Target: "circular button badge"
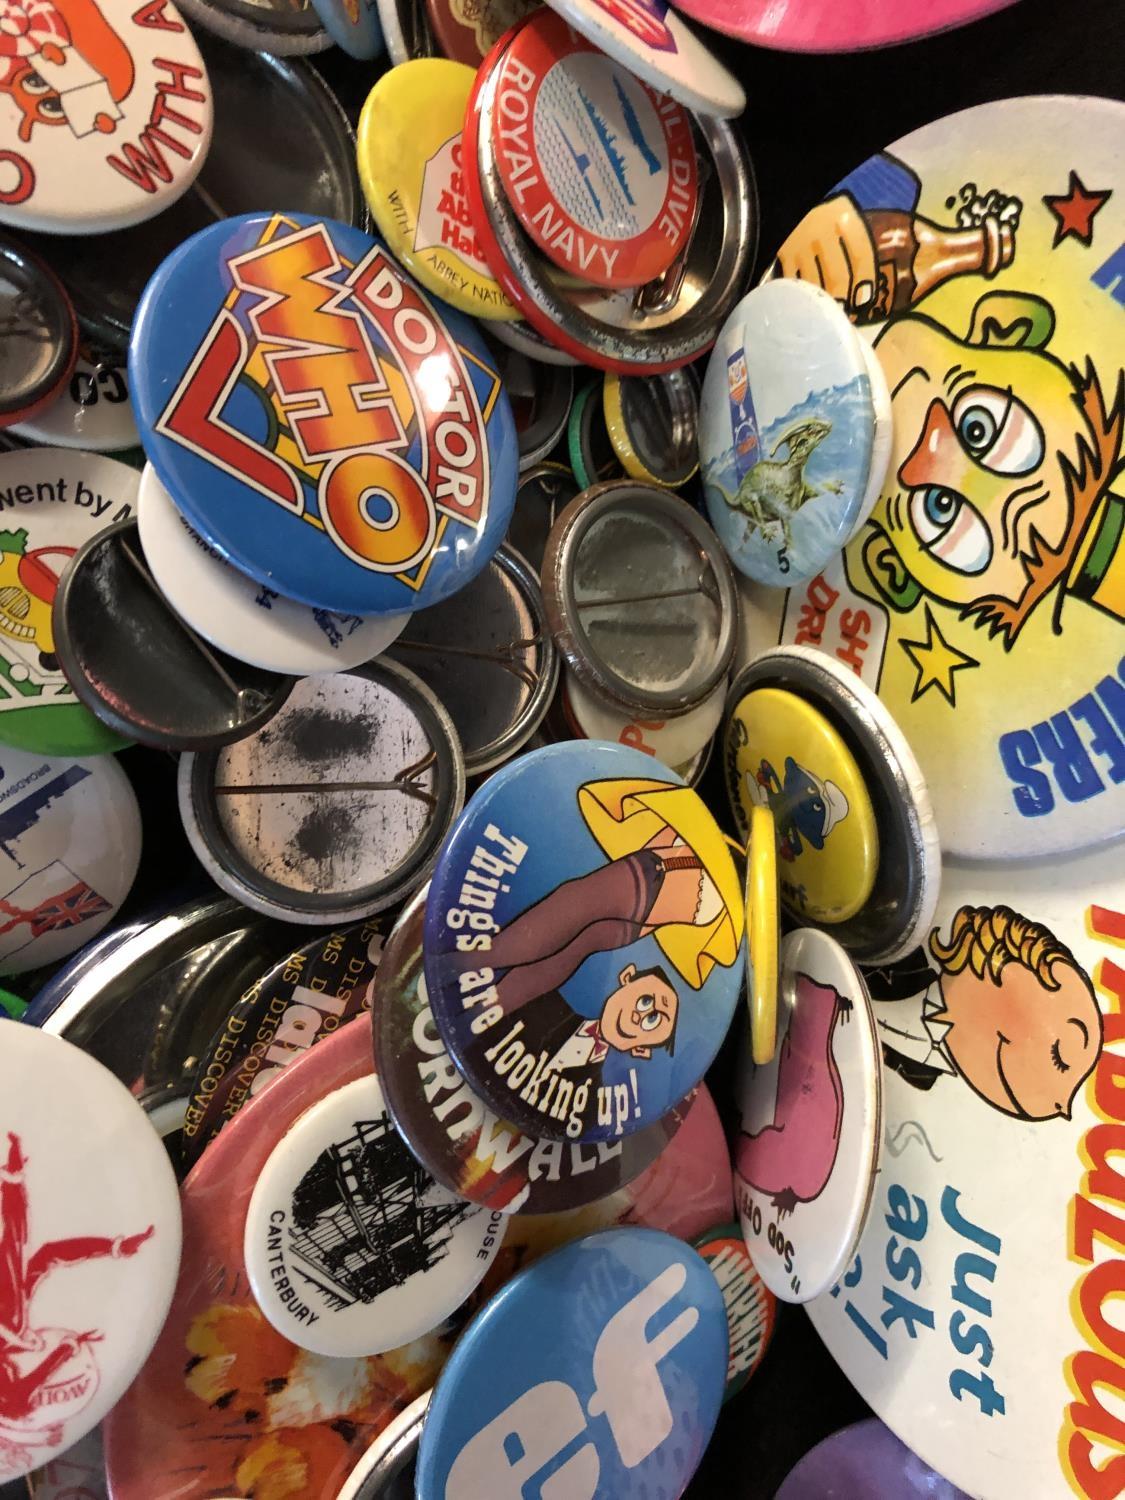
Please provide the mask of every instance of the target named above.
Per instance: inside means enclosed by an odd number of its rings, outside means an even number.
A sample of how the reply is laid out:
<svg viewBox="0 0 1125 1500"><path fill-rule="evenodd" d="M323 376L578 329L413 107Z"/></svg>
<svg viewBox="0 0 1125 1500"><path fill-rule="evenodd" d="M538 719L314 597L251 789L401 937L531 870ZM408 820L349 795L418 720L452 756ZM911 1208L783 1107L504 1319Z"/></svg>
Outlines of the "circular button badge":
<svg viewBox="0 0 1125 1500"><path fill-rule="evenodd" d="M899 1500L970 1500L969 1496L935 1472L879 1420L868 1419L840 1430L813 1447L787 1475L776 1495L776 1500L821 1500L834 1492L843 1493L893 1495Z"/></svg>
<svg viewBox="0 0 1125 1500"><path fill-rule="evenodd" d="M624 481L595 486L577 497L560 516L551 532L543 564L544 604L553 635L571 670L613 701L653 719L672 718L699 706L725 678L734 652L740 609L729 562L713 531L686 502L664 490Z"/></svg>
<svg viewBox="0 0 1125 1500"><path fill-rule="evenodd" d="M1003 8L1014 0L930 0L925 7L903 6L896 0L852 0L841 5L837 0L806 0L801 5L779 7L774 0L681 0L677 7L694 20L753 45L795 52L852 52L902 42L961 25Z"/></svg>
<svg viewBox="0 0 1125 1500"><path fill-rule="evenodd" d="M0 220L27 228L93 234L148 220L181 196L197 176L212 138L212 99L204 64L189 31L170 2L155 11L141 4L135 11L100 0L6 0L2 54L7 81L0 95L0 136L11 143L0 166Z"/></svg>
<svg viewBox="0 0 1125 1500"><path fill-rule="evenodd" d="M434 307L376 239L343 224L296 215L242 215L200 232L168 257L150 282L138 310L130 352L135 404L145 449L163 484L193 527L228 560L260 582L307 605L345 614L396 614L434 604L462 587L484 566L505 532L517 492L517 447L509 404L486 346L466 319ZM161 314L170 302L182 310L175 320Z"/></svg>
<svg viewBox="0 0 1125 1500"><path fill-rule="evenodd" d="M390 1355L328 1360L312 1356L275 1331L256 1306L243 1266L246 1210L257 1180L279 1142L316 1099L372 1072L370 1025L360 1017L296 1059L263 1099L253 1100L215 1141L183 1183L184 1253L172 1307L150 1359L105 1425L106 1455L111 1488L118 1500L148 1500L176 1493L190 1468L192 1485L214 1497L246 1496L270 1470L296 1474L300 1500L336 1500L345 1477L399 1412L433 1384L453 1338L433 1331Z"/></svg>
<svg viewBox="0 0 1125 1500"><path fill-rule="evenodd" d="M130 518L90 537L63 574L53 605L52 624L58 658L75 693L111 730L149 746L172 750L200 750L228 743L251 734L279 710L293 686L293 679L264 672L210 650L174 612L155 584L140 552L136 521Z"/></svg>
<svg viewBox="0 0 1125 1500"><path fill-rule="evenodd" d="M385 48L376 0L312 0L315 11L332 41L351 57L361 60L370 60L380 55Z"/></svg>
<svg viewBox="0 0 1125 1500"><path fill-rule="evenodd" d="M755 806L750 815L747 846L746 908L747 942L747 989L751 1054L755 1064L764 1065L772 1060L777 1048L779 951L780 937L779 886L777 863L777 835L774 817L768 806Z"/></svg>
<svg viewBox="0 0 1125 1500"><path fill-rule="evenodd" d="M686 713L669 719L650 718L619 707L590 689L572 673L568 673L565 685L566 702L578 727L587 738L614 741L639 749L669 765L678 766L691 761L709 744L721 720L727 685L721 681L703 702Z"/></svg>
<svg viewBox="0 0 1125 1500"><path fill-rule="evenodd" d="M732 809L743 837L748 835L753 808L768 806L775 817L783 901L798 918L828 924L845 921L864 909L874 887L880 858L876 813L859 764L837 729L817 708L793 692L767 687L754 689L731 704L725 732L724 760Z"/></svg>
<svg viewBox="0 0 1125 1500"><path fill-rule="evenodd" d="M174 610L196 631L219 650L266 671L299 676L350 670L380 655L397 638L410 615L361 616L338 614L294 602L236 569L194 531L177 508L150 463L141 473L137 499L139 536L152 577Z"/></svg>
<svg viewBox="0 0 1125 1500"><path fill-rule="evenodd" d="M689 367L645 377L606 374L603 387L604 418L610 439L626 473L632 478L674 489L682 487L695 475L699 462L699 389L696 375Z"/></svg>
<svg viewBox="0 0 1125 1500"><path fill-rule="evenodd" d="M777 1316L776 1299L763 1282L753 1264L739 1225L731 1222L710 1229L693 1241L693 1246L711 1269L722 1291L728 1322L729 1351L725 1402L742 1389L761 1363L771 1340Z"/></svg>
<svg viewBox="0 0 1125 1500"><path fill-rule="evenodd" d="M73 371L61 390L49 404L29 419L23 418L10 429L14 436L45 446L74 447L93 452L113 452L138 446L139 439L129 395L128 379L124 357L100 352L82 343Z"/></svg>
<svg viewBox="0 0 1125 1500"><path fill-rule="evenodd" d="M20 425L54 403L70 376L79 350L75 312L60 281L44 262L17 243L0 236L0 324L4 331L0 349L0 429Z"/></svg>
<svg viewBox="0 0 1125 1500"><path fill-rule="evenodd" d="M818 579L760 604L755 647L800 640L844 661L879 694L914 749L929 785L946 852L969 858L1037 858L1110 840L1125 831L1122 622L1125 611L1125 527L1118 474L1125 436L1118 390L1121 373L1120 307L1106 265L1125 238L1125 194L1116 188L1125 144L1125 105L1110 99L1047 97L1002 100L929 124L859 165L807 214L778 252L782 274L823 283L870 339L893 395L893 453L869 522ZM961 370L972 378L946 387Z"/></svg>
<svg viewBox="0 0 1125 1500"><path fill-rule="evenodd" d="M281 958L241 995L200 1057L189 1095L183 1127L182 1160L190 1167L219 1133L249 1101L279 1080L282 1071L313 1046L335 1034L343 1024L371 1008L371 984L381 959L386 924L377 916L346 930L331 932Z"/></svg>
<svg viewBox="0 0 1125 1500"><path fill-rule="evenodd" d="M490 273L477 241L464 190L461 133L475 74L471 67L441 58L411 60L387 71L369 94L359 120L357 156L362 186L379 230L396 256L427 290L461 312L478 318L516 320L519 315Z"/></svg>
<svg viewBox="0 0 1125 1500"><path fill-rule="evenodd" d="M572 30L560 16L543 7L521 25L498 63L492 141L502 184L524 230L553 262L586 282L605 287L638 287L666 272L689 239L694 223L698 190L696 156L690 121L685 111L638 80L637 75Z"/></svg>
<svg viewBox="0 0 1125 1500"><path fill-rule="evenodd" d="M451 716L464 753L466 775L481 775L506 761L529 740L544 718L557 688L558 657L545 621L538 579L522 557L505 544L467 588L447 602L415 615L391 652L431 688Z"/></svg>
<svg viewBox="0 0 1125 1500"><path fill-rule="evenodd" d="M122 1396L144 1364L168 1311L180 1262L181 1222L176 1181L160 1140L137 1103L107 1069L74 1046L28 1026L4 1022L0 1061L5 1136L0 1151L0 1239L4 1270L4 1399L0 1430L0 1475L15 1478L58 1456L96 1426Z"/></svg>
<svg viewBox="0 0 1125 1500"><path fill-rule="evenodd" d="M549 1469L556 1494L611 1495L617 1500L681 1496L701 1459L721 1406L728 1352L726 1314L717 1282L696 1251L661 1231L627 1227L589 1236L528 1267L494 1297L461 1337L435 1387L418 1449L417 1494L458 1500L525 1489L524 1481ZM542 1337L528 1337L529 1328L542 1330Z"/></svg>
<svg viewBox="0 0 1125 1500"><path fill-rule="evenodd" d="M554 9L571 25L654 90L705 116L728 118L742 114L747 100L741 84L664 0L553 0Z"/></svg>
<svg viewBox="0 0 1125 1500"><path fill-rule="evenodd" d="M273 1327L301 1348L332 1357L378 1354L403 1345L437 1327L463 1303L488 1270L503 1237L503 1216L468 1203L434 1183L416 1161L391 1119L377 1078L372 1074L337 1089L307 1111L280 1141L261 1171L246 1213L244 1251L246 1268L257 1304Z"/></svg>
<svg viewBox="0 0 1125 1500"><path fill-rule="evenodd" d="M698 1083L726 1034L742 983L744 901L730 853L705 804L673 773L639 751L591 741L552 746L529 753L496 774L480 789L441 852L426 905L425 974L436 1026L461 1072L494 1112L535 1134L574 1141L616 1140L657 1121Z"/></svg>
<svg viewBox="0 0 1125 1500"><path fill-rule="evenodd" d="M110 757L74 760L31 754L0 746L0 846L7 857L0 880L0 975L31 971L64 958L92 939L111 920L128 895L139 865L141 846L141 817L135 794L119 764Z"/></svg>
<svg viewBox="0 0 1125 1500"><path fill-rule="evenodd" d="M734 309L715 345L703 384L699 424L704 489L711 520L740 571L762 583L784 587L814 577L868 518L862 505L874 503L878 489L868 490L875 435L875 405L861 339L832 297L805 282L778 280L759 286Z"/></svg>
<svg viewBox="0 0 1125 1500"><path fill-rule="evenodd" d="M440 51L447 57L469 66L475 71L492 48L506 32L538 8L541 0L426 0L426 13Z"/></svg>
<svg viewBox="0 0 1125 1500"><path fill-rule="evenodd" d="M179 808L192 848L218 886L254 910L291 922L322 926L359 919L389 908L423 882L464 800L464 769L460 748L449 716L426 686L406 670L384 659L356 671L299 680L279 714L253 735L220 750L182 756L179 768Z"/></svg>
<svg viewBox="0 0 1125 1500"><path fill-rule="evenodd" d="M683 1124L694 1094L656 1124L616 1142L588 1144L539 1138L521 1131L489 1110L456 1071L434 1023L423 971L424 892L419 893L401 917L387 945L371 1004L376 1062L388 1108L412 1151L438 1182L462 1198L505 1213L549 1214L581 1207L626 1187L654 1162Z"/></svg>
<svg viewBox="0 0 1125 1500"><path fill-rule="evenodd" d="M101 456L63 450L27 449L0 454L0 502L5 518L0 524L0 742L51 755L91 755L122 747L127 742L106 728L76 698L58 665L52 626L52 606L61 576L76 551L94 534L131 514L137 487L137 474L123 463Z"/></svg>
<svg viewBox="0 0 1125 1500"><path fill-rule="evenodd" d="M767 1285L782 1301L804 1303L826 1291L848 1266L867 1220L877 1177L881 1142L882 1081L879 1045L871 1003L859 972L838 943L816 929L802 929L784 938L781 953L779 1045L773 1061L758 1067L744 1052L739 1091L741 1126L735 1152L735 1192L742 1231L755 1265Z"/></svg>
<svg viewBox="0 0 1125 1500"><path fill-rule="evenodd" d="M925 780L895 720L868 686L844 663L808 647L794 646L765 652L753 659L736 678L727 700L731 717L725 737L725 779L740 828L761 808L769 809L776 823L782 895L792 914L807 925L826 926L859 963L878 963L903 956L929 932L942 875L941 846ZM772 700L812 749L805 765L793 756L794 768L778 770L775 756L744 755L741 736L760 733L756 713L752 730L732 717L745 696L769 688L781 695ZM853 808L866 824L868 804L873 815L874 839L863 836L852 849L857 864L841 877L827 875L829 860L836 865L831 840L844 835ZM799 840L807 868L824 863L824 875L803 877L804 891L790 873ZM841 916L836 902L850 905L854 891L865 887L872 867L875 873L867 898L853 916ZM809 833L819 830L825 849L816 852ZM767 790L780 777L781 792ZM762 768L763 757L775 774Z"/></svg>

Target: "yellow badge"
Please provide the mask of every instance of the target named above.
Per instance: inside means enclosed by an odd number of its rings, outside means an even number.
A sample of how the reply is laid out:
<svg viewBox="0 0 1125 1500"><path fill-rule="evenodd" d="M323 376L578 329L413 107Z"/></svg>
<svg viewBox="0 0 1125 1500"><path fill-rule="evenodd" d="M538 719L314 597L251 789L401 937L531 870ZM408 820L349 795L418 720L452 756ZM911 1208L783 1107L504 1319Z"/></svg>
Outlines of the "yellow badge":
<svg viewBox="0 0 1125 1500"><path fill-rule="evenodd" d="M872 892L878 867L879 845L874 809L858 763L837 731L821 713L793 693L769 687L752 690L739 703L727 724L725 753L728 794L741 832L747 834L754 810L764 806L772 811L776 827L782 901L797 915L813 922L842 923L861 910Z"/></svg>
<svg viewBox="0 0 1125 1500"><path fill-rule="evenodd" d="M755 1064L762 1067L772 1061L777 1043L777 1004L779 949L780 944L777 855L777 832L774 817L768 805L756 805L751 808L746 881L746 923L748 938L749 962L747 972L747 992L750 1020L751 1053Z"/></svg>
<svg viewBox="0 0 1125 1500"><path fill-rule="evenodd" d="M516 321L519 315L489 271L474 230L465 193L461 156L462 126L475 74L470 67L443 58L411 60L389 70L371 90L360 117L357 139L357 161L362 187L378 228L393 253L429 292L469 316L496 321Z"/></svg>

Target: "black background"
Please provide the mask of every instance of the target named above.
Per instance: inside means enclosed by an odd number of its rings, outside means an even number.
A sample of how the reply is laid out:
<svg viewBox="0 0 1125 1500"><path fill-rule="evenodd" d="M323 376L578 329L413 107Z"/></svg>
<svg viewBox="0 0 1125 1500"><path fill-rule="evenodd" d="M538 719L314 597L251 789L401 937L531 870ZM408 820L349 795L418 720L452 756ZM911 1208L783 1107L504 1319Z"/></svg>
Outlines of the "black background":
<svg viewBox="0 0 1125 1500"><path fill-rule="evenodd" d="M862 54L822 57L792 55L755 49L713 35L711 45L744 82L749 101L743 124L755 167L760 205L759 269L823 192L871 154L921 125L973 104L1022 94L1079 93L1121 97L1125 80L1125 0L1021 0L1015 6L956 31L919 42ZM805 1451L833 1431L868 1414L867 1408L827 1355L802 1310L782 1307L771 1347L757 1375L725 1410L698 1475L687 1493L690 1500L772 1500L782 1478ZM140 874L127 910L136 911L173 886L196 883L198 871L176 815L174 757L135 748L120 756L141 798L145 822L145 846ZM313 60L354 116L378 70L332 52ZM729 1097L729 1054L721 1056L710 1079L718 1101ZM24 1487L0 1485L0 1500L23 1500ZM835 1500L896 1500L873 1489L861 1496L837 1496ZM925 12L928 0L887 0ZM29 997L35 984L16 981L11 988ZM831 4L833 0L790 0L791 4Z"/></svg>

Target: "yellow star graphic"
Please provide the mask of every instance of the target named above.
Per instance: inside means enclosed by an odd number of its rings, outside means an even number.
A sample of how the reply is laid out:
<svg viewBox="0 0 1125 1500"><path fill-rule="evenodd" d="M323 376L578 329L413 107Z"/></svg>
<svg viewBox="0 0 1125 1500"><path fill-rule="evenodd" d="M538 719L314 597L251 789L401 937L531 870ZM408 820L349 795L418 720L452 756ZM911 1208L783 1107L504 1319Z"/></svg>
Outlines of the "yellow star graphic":
<svg viewBox="0 0 1125 1500"><path fill-rule="evenodd" d="M954 675L956 671L978 666L979 662L950 645L943 637L928 603L925 607L926 637L925 642L902 639L900 645L915 666L917 675L910 701L914 702L935 685L945 697L951 706L955 706L955 690Z"/></svg>

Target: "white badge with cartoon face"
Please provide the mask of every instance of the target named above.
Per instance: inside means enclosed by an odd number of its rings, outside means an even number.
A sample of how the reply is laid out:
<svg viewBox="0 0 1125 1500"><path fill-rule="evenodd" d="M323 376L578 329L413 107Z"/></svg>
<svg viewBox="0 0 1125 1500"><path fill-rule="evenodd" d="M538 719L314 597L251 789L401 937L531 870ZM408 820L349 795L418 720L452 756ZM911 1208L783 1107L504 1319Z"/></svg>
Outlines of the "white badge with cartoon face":
<svg viewBox="0 0 1125 1500"><path fill-rule="evenodd" d="M1088 847L1125 831L1125 678L1121 664L1125 599L1125 384L1122 349L1125 105L1108 99L1048 97L1005 100L966 111L916 131L856 168L799 225L778 252L780 273L824 285L872 342L892 397L893 443L886 477L866 525L816 576L780 595L746 585L758 602L748 617L757 650L780 642L814 647L844 662L876 690L897 720L923 766L946 851L971 858L1021 858Z"/></svg>
<svg viewBox="0 0 1125 1500"><path fill-rule="evenodd" d="M866 1220L878 1171L881 1116L881 1075L875 1026L862 977L840 944L817 929L799 929L782 941L778 1004L778 1046L770 1062L756 1067L745 1048L739 1090L740 1130L733 1159L736 1205L744 1238L765 1285L785 1302L806 1302L828 1288L847 1265Z"/></svg>
<svg viewBox="0 0 1125 1500"><path fill-rule="evenodd" d="M891 965L865 971L884 1062L884 1137L881 1169L866 1230L840 1280L808 1309L818 1331L858 1391L919 1456L972 1495L1034 1495L1040 1500L1115 1493L1125 1426L1118 1392L1125 1389L1125 1354L1119 1303L1125 1283L1125 1182L1119 1170L1125 1130L1122 1087L1125 992L1125 848L1118 844L1040 865L947 862L934 927L921 949Z"/></svg>

